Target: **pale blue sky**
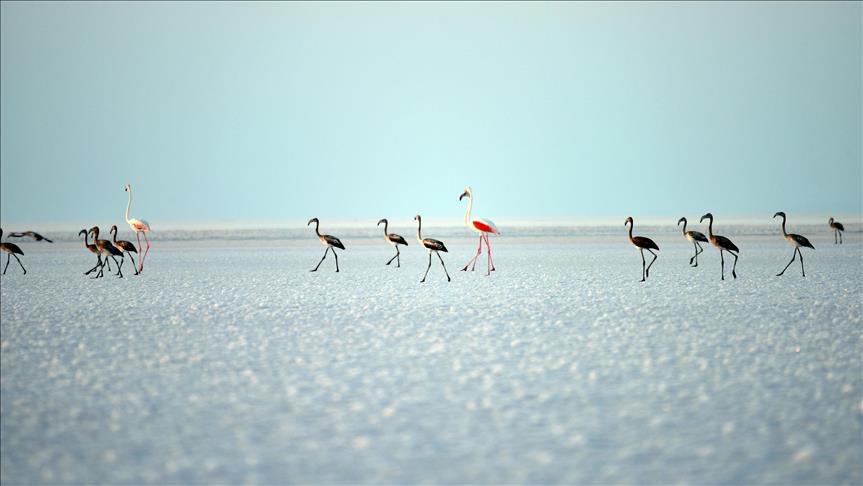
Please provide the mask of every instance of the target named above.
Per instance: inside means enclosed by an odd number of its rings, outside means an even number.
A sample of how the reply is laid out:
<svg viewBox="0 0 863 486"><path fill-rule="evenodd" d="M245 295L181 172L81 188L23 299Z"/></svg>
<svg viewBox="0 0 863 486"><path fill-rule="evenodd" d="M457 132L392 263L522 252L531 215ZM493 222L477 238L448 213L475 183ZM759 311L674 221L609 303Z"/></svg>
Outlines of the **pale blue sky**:
<svg viewBox="0 0 863 486"><path fill-rule="evenodd" d="M297 220L316 216L334 219L427 216L458 219L464 206L456 200L465 184L473 185L482 215L496 219L620 217L627 215L771 214L777 210L806 214L863 212L861 3L696 3L684 4L582 3L308 4L282 3L3 3L0 126L0 217L5 221L119 220L125 205L124 182L135 188L134 214L151 222L224 219Z"/></svg>

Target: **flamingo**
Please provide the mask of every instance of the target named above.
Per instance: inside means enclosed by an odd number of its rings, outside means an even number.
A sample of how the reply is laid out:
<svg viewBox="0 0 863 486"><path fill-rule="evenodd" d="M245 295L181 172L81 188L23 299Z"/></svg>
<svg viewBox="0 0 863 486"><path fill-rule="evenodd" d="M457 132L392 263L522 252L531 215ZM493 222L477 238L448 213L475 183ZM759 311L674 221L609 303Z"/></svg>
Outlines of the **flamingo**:
<svg viewBox="0 0 863 486"><path fill-rule="evenodd" d="M32 231L28 231L22 232L11 233L7 236L13 238L25 237L29 237L36 241L45 241L49 243L53 243L53 241L47 238L46 238L39 234Z"/></svg>
<svg viewBox="0 0 863 486"><path fill-rule="evenodd" d="M395 247L397 252L396 255L387 262L386 265L390 265L393 260L397 260L397 267L401 268L400 267L400 255L398 245L402 245L409 246L405 239L401 236L397 234L392 233L388 233L388 223L387 219L382 219L377 223L378 227L382 222L385 225L384 230L384 240Z"/></svg>
<svg viewBox="0 0 863 486"><path fill-rule="evenodd" d="M834 244L843 244L842 238L842 234L845 229L843 224L839 222L835 221L833 217L830 217L828 221L828 225L834 232Z"/></svg>
<svg viewBox="0 0 863 486"><path fill-rule="evenodd" d="M710 212L701 217L700 222L703 222L704 219L709 219L709 239L712 245L720 250L721 262L721 279L724 280L724 260L723 251L727 251L735 258L732 273L733 276L736 280L736 262L737 264L739 250L737 246L726 237L718 235L714 235L712 230L713 216Z"/></svg>
<svg viewBox="0 0 863 486"><path fill-rule="evenodd" d="M642 282L644 282L649 275L649 270L650 268L657 258L657 254L653 252L653 249L659 251L658 245L652 240L646 237L632 235L633 219L631 216L626 218L624 225L629 225L629 233L628 238L631 243L640 250L642 258L643 266ZM645 249L650 252L653 256L651 263L645 267L646 261L644 257L644 251Z"/></svg>
<svg viewBox="0 0 863 486"><path fill-rule="evenodd" d="M139 272L143 271L143 266L146 255L147 256L150 246L147 234L151 229L149 223L143 219L129 218L129 213L132 197L131 185L127 183L124 189L128 194L128 201L125 213L125 220L130 227L136 234L138 244L138 248L142 248L140 236L143 232L146 247L140 257L138 270Z"/></svg>
<svg viewBox="0 0 863 486"><path fill-rule="evenodd" d="M311 272L316 272L326 257L328 252L332 249L335 258L336 266L336 272L339 272L337 253L336 254L335 248L346 249L339 239L333 236L320 234L319 229L319 222L318 218L313 218L308 221L307 226L314 222L316 225L315 231L320 241L326 248L324 255L318 264Z"/></svg>
<svg viewBox="0 0 863 486"><path fill-rule="evenodd" d="M485 241L487 250L487 277L491 271L495 271L489 243L488 235L491 234L501 235L495 224L491 221L483 218L471 219L471 212L474 198L471 189L468 185L458 199L461 201L464 197L469 197L469 202L464 217L464 222L465 226L479 234L479 242L476 255L462 268L462 271L466 271L469 265L474 264L470 271L474 271L477 258L480 257L483 240Z"/></svg>
<svg viewBox="0 0 863 486"><path fill-rule="evenodd" d="M112 225L108 233L113 235L112 245L124 255L119 265L122 266L125 257L125 253L128 253L132 262L135 275L139 275L140 273L136 266L132 253L137 253L137 249L131 242L123 240L117 240L117 232L118 230L117 225Z"/></svg>
<svg viewBox="0 0 863 486"><path fill-rule="evenodd" d="M78 234L79 237L84 235L84 240L85 248L89 251L97 256L97 264L91 269L84 273L85 276L91 273L102 266L101 254L99 250L95 244L90 244L88 241L89 233L87 229L82 229Z"/></svg>
<svg viewBox="0 0 863 486"><path fill-rule="evenodd" d="M802 276L805 277L805 272L802 252L800 251L800 247L807 247L814 250L814 246L810 243L808 239L801 235L795 234L790 234L786 232L786 214L780 211L774 214L774 219L778 216L782 216L782 228L783 236L790 245L794 247L794 252L791 260L781 272L776 276L781 276L793 262L798 254L800 257Z"/></svg>
<svg viewBox="0 0 863 486"><path fill-rule="evenodd" d="M101 255L105 257L96 278L103 277L103 268L106 264L110 272L109 256L112 260L113 259L118 268L117 275L119 278L123 278L121 266L117 261L115 257L118 256L123 257L123 253L121 251L114 247L113 243L107 240L99 239L99 235L100 231L97 225L89 230L93 237L94 244L99 251Z"/></svg>
<svg viewBox="0 0 863 486"><path fill-rule="evenodd" d="M12 256L16 259L23 271L24 276L27 272L17 255L24 255L23 251L16 245L12 243L4 242L6 243L0 243L0 252L7 254L7 262L5 266L3 271L3 275L5 275L9 265ZM0 239L2 239L2 229L0 229Z"/></svg>
<svg viewBox="0 0 863 486"><path fill-rule="evenodd" d="M703 250L699 242L703 242L707 243L708 241L707 237L702 233L698 231L686 231L687 224L687 220L685 217L681 217L677 224L683 223L683 230L682 228L683 235L688 241L692 242L695 248L695 255L690 258L690 265L696 267L698 266L697 256L704 251ZM695 263L693 264L693 259Z"/></svg>
<svg viewBox="0 0 863 486"><path fill-rule="evenodd" d="M427 269L421 281L421 283L425 282L429 270L431 266L432 258L432 253L434 253L439 257L447 278L447 282L452 281L447 271L443 260L439 253L441 251L448 252L443 242L435 239L427 238L423 239L421 236L421 215L416 215L414 219L418 222L417 233L417 239L422 246L427 249L429 256L429 261Z"/></svg>

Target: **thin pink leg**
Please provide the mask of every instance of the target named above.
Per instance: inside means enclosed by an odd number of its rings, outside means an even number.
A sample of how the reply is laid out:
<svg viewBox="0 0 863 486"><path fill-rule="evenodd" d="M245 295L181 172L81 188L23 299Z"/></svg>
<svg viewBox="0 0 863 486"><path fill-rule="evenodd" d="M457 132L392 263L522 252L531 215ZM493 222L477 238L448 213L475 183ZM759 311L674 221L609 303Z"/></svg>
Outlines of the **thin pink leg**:
<svg viewBox="0 0 863 486"><path fill-rule="evenodd" d="M140 232L136 231L137 242L138 244L137 248L140 253L138 254L140 255L139 262L139 270L138 268L139 274L143 267L143 248L141 244L140 234L142 234Z"/></svg>
<svg viewBox="0 0 863 486"><path fill-rule="evenodd" d="M470 260L467 263L462 270L462 271L466 271L469 265L470 266L472 262L473 263L475 268L475 263L477 259L481 252L482 240L482 236L480 236L479 243L476 255Z"/></svg>
<svg viewBox="0 0 863 486"><path fill-rule="evenodd" d="M140 260L140 268L139 272L143 270L143 263L146 256L149 250L150 245L149 242L146 232L144 232L144 237L146 244L146 248Z"/></svg>
<svg viewBox="0 0 863 486"><path fill-rule="evenodd" d="M491 271L495 271L495 269L491 252L490 247L489 239L487 234L486 233L485 238L488 253L489 267L489 274Z"/></svg>

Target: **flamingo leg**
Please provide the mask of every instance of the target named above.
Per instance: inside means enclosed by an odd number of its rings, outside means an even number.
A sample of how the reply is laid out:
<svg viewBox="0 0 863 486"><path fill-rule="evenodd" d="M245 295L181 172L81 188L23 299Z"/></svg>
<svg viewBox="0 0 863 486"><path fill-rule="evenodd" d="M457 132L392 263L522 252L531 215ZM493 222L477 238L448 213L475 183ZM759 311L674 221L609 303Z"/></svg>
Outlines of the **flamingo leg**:
<svg viewBox="0 0 863 486"><path fill-rule="evenodd" d="M690 258L690 265L693 266L693 262L696 257L698 253L697 244L694 240L693 242L695 253L695 255L694 256Z"/></svg>
<svg viewBox="0 0 863 486"><path fill-rule="evenodd" d="M136 231L136 235L138 246L137 244L137 249L142 250L143 250L143 248L141 244L140 234L142 234L140 232ZM143 259L143 253L141 253L141 258L139 258L139 272L142 271Z"/></svg>
<svg viewBox="0 0 863 486"><path fill-rule="evenodd" d="M802 272L802 276L805 277L805 271L803 259L802 252L799 247L796 250L798 253L800 257L801 267Z"/></svg>
<svg viewBox="0 0 863 486"><path fill-rule="evenodd" d="M11 253L8 253L7 256L7 262L5 266L3 272L3 274L4 276L11 260Z"/></svg>
<svg viewBox="0 0 863 486"><path fill-rule="evenodd" d="M102 261L99 267L99 272L95 275L97 276L92 277L90 277L94 279L103 277L103 273L104 267L107 261L107 257L106 259Z"/></svg>
<svg viewBox="0 0 863 486"><path fill-rule="evenodd" d="M657 255L650 249L648 247L647 251L651 253L653 255L653 259L652 259L650 264L647 266L646 271L646 276L649 277L649 271L652 265L656 260L657 259Z"/></svg>
<svg viewBox="0 0 863 486"><path fill-rule="evenodd" d="M116 266L117 264L118 269L117 274L118 278L123 278L121 267L122 267L122 263L118 264L116 258L112 255L111 254L111 258L114 259ZM121 262L123 261L121 257Z"/></svg>
<svg viewBox="0 0 863 486"><path fill-rule="evenodd" d="M19 258L14 254L12 254L10 255L14 256L19 265L22 269L24 274L26 275L27 272ZM8 265L8 260L7 263Z"/></svg>
<svg viewBox="0 0 863 486"><path fill-rule="evenodd" d="M461 271L466 271L468 267L469 266L473 263L475 269L475 264L476 260L481 253L482 241L482 235L480 235L479 240L479 242L476 255L471 259L468 262Z"/></svg>
<svg viewBox="0 0 863 486"><path fill-rule="evenodd" d="M146 245L146 247L144 251L139 259L139 264L140 266L139 271L143 271L143 267L144 261L148 253L150 246L148 238L146 232L143 232ZM139 242L139 249L140 247L140 240Z"/></svg>
<svg viewBox="0 0 863 486"><path fill-rule="evenodd" d="M392 257L386 264L386 265L390 265L392 261L396 260L398 256L398 248L396 245L397 253L397 254Z"/></svg>
<svg viewBox="0 0 863 486"><path fill-rule="evenodd" d="M97 255L97 264L92 268L83 274L86 275L87 275L94 271L102 265L101 256L99 255Z"/></svg>
<svg viewBox="0 0 863 486"><path fill-rule="evenodd" d="M443 267L444 270L447 277L448 282L452 280L451 279L447 271L443 260L439 253L440 252L435 252L439 258Z"/></svg>
<svg viewBox="0 0 863 486"><path fill-rule="evenodd" d="M646 280L645 271L645 267L646 261L644 257L643 250L643 249L639 248L642 259L642 277L641 282L643 282Z"/></svg>
<svg viewBox="0 0 863 486"><path fill-rule="evenodd" d="M107 264L108 270L111 271L110 262L108 260L107 255L103 263ZM116 259L115 262L116 264Z"/></svg>
<svg viewBox="0 0 863 486"><path fill-rule="evenodd" d="M329 252L330 248L328 245L327 248L326 247L325 252L322 258L318 264L311 272L316 272L326 257L328 252Z"/></svg>
<svg viewBox="0 0 863 486"><path fill-rule="evenodd" d="M485 237L486 245L488 253L488 257L490 264L490 271L495 271L496 269L494 265L493 259L490 248L490 244L488 234L485 234Z"/></svg>
<svg viewBox="0 0 863 486"><path fill-rule="evenodd" d="M723 251L724 250L720 249L721 263L722 274L722 278L720 279L724 280L724 258Z"/></svg>
<svg viewBox="0 0 863 486"><path fill-rule="evenodd" d="M396 245L397 255L397 267L400 268L400 252L398 246L399 245Z"/></svg>
<svg viewBox="0 0 863 486"><path fill-rule="evenodd" d="M131 252L127 252L132 262L133 268L134 272L135 270L135 275L139 275L140 273L137 268L134 258Z"/></svg>
<svg viewBox="0 0 863 486"><path fill-rule="evenodd" d="M334 255L336 267L336 272L339 272L338 260L337 253L333 247L332 253L334 254Z"/></svg>
<svg viewBox="0 0 863 486"><path fill-rule="evenodd" d="M793 253L792 258L783 270L778 274L775 276L782 276L787 269L793 262L796 258L797 253L797 249L796 247Z"/></svg>
<svg viewBox="0 0 863 486"><path fill-rule="evenodd" d="M431 251L429 251L429 260L427 268L423 277L421 281L419 282L423 283L425 282L427 275L431 266L432 259L431 255Z"/></svg>
<svg viewBox="0 0 863 486"><path fill-rule="evenodd" d="M834 244L838 244L838 230L834 230Z"/></svg>
<svg viewBox="0 0 863 486"><path fill-rule="evenodd" d="M843 244L843 238L842 231L837 231L839 235L839 244Z"/></svg>
<svg viewBox="0 0 863 486"><path fill-rule="evenodd" d="M732 275L736 280L736 264L738 259L738 255L734 253L729 251L729 252L733 257L734 255L734 262L732 270Z"/></svg>

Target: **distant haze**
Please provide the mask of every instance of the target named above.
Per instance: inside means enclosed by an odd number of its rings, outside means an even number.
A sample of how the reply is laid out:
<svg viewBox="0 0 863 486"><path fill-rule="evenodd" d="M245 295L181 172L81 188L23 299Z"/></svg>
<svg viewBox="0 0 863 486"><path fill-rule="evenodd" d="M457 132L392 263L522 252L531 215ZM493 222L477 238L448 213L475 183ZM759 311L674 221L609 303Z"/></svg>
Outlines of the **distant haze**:
<svg viewBox="0 0 863 486"><path fill-rule="evenodd" d="M466 205L457 198L467 183L476 190L476 215L513 221L623 218L627 215L732 215L771 215L778 210L814 217L863 213L863 47L861 3L220 3L4 3L0 4L0 216L3 222L121 221L126 202L125 182L134 185L132 216L147 219L155 227L166 221L287 221L298 224L313 216L340 222L386 217L410 222L414 214L457 223Z"/></svg>

